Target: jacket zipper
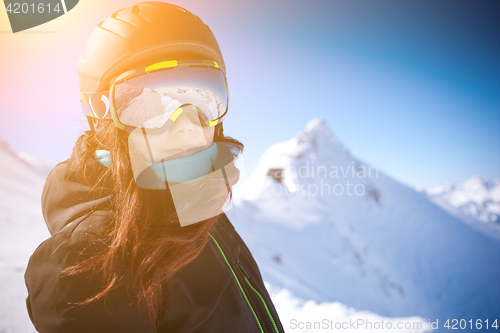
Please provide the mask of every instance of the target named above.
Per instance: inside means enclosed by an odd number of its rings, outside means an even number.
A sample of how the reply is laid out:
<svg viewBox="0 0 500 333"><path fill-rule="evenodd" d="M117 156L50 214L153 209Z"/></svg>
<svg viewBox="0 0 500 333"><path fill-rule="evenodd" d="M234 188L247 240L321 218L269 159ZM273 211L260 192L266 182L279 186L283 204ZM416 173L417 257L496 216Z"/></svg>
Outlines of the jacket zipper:
<svg viewBox="0 0 500 333"><path fill-rule="evenodd" d="M239 287L247 302L259 326L261 333L264 333L263 329L254 310L241 285L232 267L228 261L224 253L215 238L208 231L208 233L215 243L219 249L225 260L237 282Z"/></svg>
<svg viewBox="0 0 500 333"><path fill-rule="evenodd" d="M253 286L250 282L249 279L250 278L248 274L242 265L237 257L235 257L237 261L237 263L243 272L245 276L244 276L247 283L250 287L258 296L262 302L265 308L268 315L272 322L275 329L276 333L279 333L279 331L275 322L270 312L264 299L261 295Z"/></svg>

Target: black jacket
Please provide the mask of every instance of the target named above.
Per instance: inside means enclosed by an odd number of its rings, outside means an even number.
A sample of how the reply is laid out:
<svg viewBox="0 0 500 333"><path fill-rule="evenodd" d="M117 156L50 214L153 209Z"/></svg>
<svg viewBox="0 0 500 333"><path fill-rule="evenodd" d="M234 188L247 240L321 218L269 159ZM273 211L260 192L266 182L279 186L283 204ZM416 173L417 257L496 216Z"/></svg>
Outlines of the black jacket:
<svg viewBox="0 0 500 333"><path fill-rule="evenodd" d="M88 273L58 279L58 272L84 258L79 255L88 244L88 234L99 230L103 215L110 213L101 208L109 204L112 189L106 188L92 191L80 181L79 176L71 173L71 161L79 158L83 147L76 145L69 159L58 164L48 176L42 195L42 209L51 237L41 243L31 256L25 274L25 280L28 291L26 302L30 318L38 332L44 333L113 332L127 333L174 332L214 332L257 333L284 332L280 319L265 287L257 264L249 250L224 213L220 215L213 233L209 234L210 240L199 256L176 273L167 284L165 290L166 314L159 329L147 319L144 310L129 305L130 300L123 286L111 291L108 296L86 306L67 309L69 302L81 302L101 290L100 275L92 276ZM69 181L63 182L68 175Z"/></svg>

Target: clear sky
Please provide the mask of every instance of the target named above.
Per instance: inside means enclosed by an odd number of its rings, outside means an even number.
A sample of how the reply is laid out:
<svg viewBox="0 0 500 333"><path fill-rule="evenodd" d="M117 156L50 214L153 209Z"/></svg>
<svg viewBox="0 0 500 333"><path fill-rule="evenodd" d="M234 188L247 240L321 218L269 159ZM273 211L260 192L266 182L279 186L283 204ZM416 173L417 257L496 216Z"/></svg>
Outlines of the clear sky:
<svg viewBox="0 0 500 333"><path fill-rule="evenodd" d="M171 2L187 9L200 17L211 28L219 42L227 66L230 100L230 112L225 121L226 133L245 143L245 161L249 170L269 145L293 137L314 117L323 117L334 133L354 155L409 186L430 186L467 179L472 176L500 177L500 1L426 0L341 0L271 0L233 1L181 0ZM55 20L23 32L12 35L4 5L0 5L0 139L9 143L12 148L36 154L43 158L60 161L69 157L75 140L88 126L79 106L77 64L88 37L97 24L122 7L138 2L129 0L115 1L81 0L73 10Z"/></svg>

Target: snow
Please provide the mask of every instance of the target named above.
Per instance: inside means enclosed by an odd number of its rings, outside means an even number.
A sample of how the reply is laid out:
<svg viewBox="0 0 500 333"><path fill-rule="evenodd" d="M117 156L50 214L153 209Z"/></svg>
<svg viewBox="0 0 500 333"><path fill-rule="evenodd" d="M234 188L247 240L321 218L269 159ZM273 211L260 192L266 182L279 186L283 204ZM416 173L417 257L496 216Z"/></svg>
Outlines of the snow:
<svg viewBox="0 0 500 333"><path fill-rule="evenodd" d="M430 330L429 322L419 317L393 318L382 317L366 311L358 311L339 302L326 302L318 303L312 300L305 300L295 297L291 291L285 288L281 289L277 288L265 281L266 288L269 290L271 296L280 316L280 319L286 332L299 332L297 333L309 332L373 332L374 330L378 332L424 332Z"/></svg>
<svg viewBox="0 0 500 333"><path fill-rule="evenodd" d="M193 104L197 106L212 120L219 117L225 110L225 102L218 96L210 90L206 89L188 86L176 86L158 87L154 89L137 87L131 84L121 83L116 93L119 116L121 121L125 124L137 127L143 126L149 128L160 128L166 123L171 115L181 106L185 104Z"/></svg>
<svg viewBox="0 0 500 333"><path fill-rule="evenodd" d="M234 191L235 206L226 212L255 257L286 332L319 332L344 331L333 328L299 329L324 320L342 323L360 320L381 323L422 323L421 329L375 329L382 332L422 332L429 329L428 323L439 319L441 329L446 318L473 320L497 317L500 306L499 266L500 242L479 232L436 204L428 194L408 188L377 169L352 156L322 119L313 119L295 138L271 146L262 157L256 170ZM2 229L0 247L0 281L4 287L0 291L0 332L35 332L26 312L25 299L27 295L23 275L29 257L38 245L49 236L40 210L40 196L47 173L53 167L32 156L12 151L4 144L0 144L0 225ZM495 186L488 194L474 194L475 201L499 197ZM369 332L373 329L358 326L355 330ZM474 186L463 190L464 196Z"/></svg>
<svg viewBox="0 0 500 333"><path fill-rule="evenodd" d="M24 274L28 260L35 249L43 240L50 236L42 216L40 200L44 182L49 171L54 165L49 162L43 161L30 154L13 152L4 142L0 142L0 273L0 285L4 286L0 290L0 332L36 332L28 316L25 301L27 293L24 281Z"/></svg>
<svg viewBox="0 0 500 333"><path fill-rule="evenodd" d="M500 240L500 179L489 179L477 176L475 176L463 182L451 183L422 190L429 198L433 202L471 227L495 239Z"/></svg>
<svg viewBox="0 0 500 333"><path fill-rule="evenodd" d="M259 263L264 280L276 287L288 289L295 297L321 302L339 302L360 311L367 311L385 317L400 317L417 316L428 319L462 318L467 319L494 318L498 316L500 289L497 282L500 277L498 258L500 254L500 243L467 226L431 201L427 196L397 182L377 169L352 156L321 119L313 119L295 138L271 146L263 155L257 167L235 194L242 202L226 212Z"/></svg>

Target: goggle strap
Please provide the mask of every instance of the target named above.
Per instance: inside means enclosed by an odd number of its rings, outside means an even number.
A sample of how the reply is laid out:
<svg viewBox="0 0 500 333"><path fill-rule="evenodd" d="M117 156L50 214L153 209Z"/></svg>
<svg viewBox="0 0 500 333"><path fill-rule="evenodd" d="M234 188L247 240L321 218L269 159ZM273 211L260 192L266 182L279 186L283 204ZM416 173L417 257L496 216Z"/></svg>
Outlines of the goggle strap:
<svg viewBox="0 0 500 333"><path fill-rule="evenodd" d="M111 121L111 119L99 119L88 115L86 116L90 129L95 132L95 131L103 126L105 121Z"/></svg>
<svg viewBox="0 0 500 333"><path fill-rule="evenodd" d="M89 116L86 117L89 124L90 129L95 132L100 126L99 121L99 119Z"/></svg>

